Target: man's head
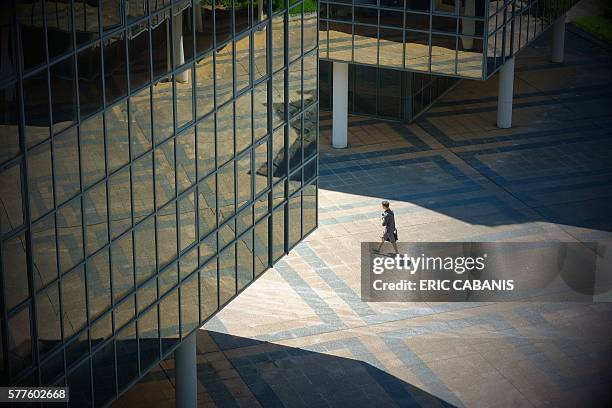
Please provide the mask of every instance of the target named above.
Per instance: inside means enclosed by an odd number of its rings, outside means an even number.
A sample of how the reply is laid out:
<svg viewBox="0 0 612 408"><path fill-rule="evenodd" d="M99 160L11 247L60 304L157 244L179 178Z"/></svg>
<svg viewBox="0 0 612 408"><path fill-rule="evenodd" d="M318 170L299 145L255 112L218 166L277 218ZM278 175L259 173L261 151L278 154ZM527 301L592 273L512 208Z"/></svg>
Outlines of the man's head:
<svg viewBox="0 0 612 408"><path fill-rule="evenodd" d="M386 201L382 201L382 206L383 210L388 210L390 206L388 201L384 200Z"/></svg>

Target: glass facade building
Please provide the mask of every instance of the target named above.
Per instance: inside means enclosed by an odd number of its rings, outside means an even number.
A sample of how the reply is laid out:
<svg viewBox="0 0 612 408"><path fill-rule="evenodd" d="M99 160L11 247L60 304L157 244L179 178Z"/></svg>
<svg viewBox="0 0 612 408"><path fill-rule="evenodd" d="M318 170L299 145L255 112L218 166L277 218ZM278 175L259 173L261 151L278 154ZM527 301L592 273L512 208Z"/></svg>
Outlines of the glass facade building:
<svg viewBox="0 0 612 408"><path fill-rule="evenodd" d="M0 312L0 376L2 385L69 385L73 406L106 406L176 348L185 338L316 227L318 136L318 33L316 4L309 1L217 0L12 0L4 3L0 23Z"/></svg>
<svg viewBox="0 0 612 408"><path fill-rule="evenodd" d="M322 59L381 67L475 79L487 79L509 58L533 40L574 4L574 0L351 0L320 0L320 55Z"/></svg>

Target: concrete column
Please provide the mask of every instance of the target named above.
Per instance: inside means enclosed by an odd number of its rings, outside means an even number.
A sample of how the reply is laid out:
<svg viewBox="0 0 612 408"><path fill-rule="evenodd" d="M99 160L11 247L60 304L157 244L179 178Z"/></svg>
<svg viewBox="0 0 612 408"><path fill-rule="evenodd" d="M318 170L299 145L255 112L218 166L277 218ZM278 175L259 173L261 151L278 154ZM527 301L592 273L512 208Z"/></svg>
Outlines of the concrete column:
<svg viewBox="0 0 612 408"><path fill-rule="evenodd" d="M263 21L264 17L264 4L263 0L257 0L258 14L258 19L257 21L259 22Z"/></svg>
<svg viewBox="0 0 612 408"><path fill-rule="evenodd" d="M475 34L475 21L467 18L462 18L462 34L472 36ZM475 15L475 0L465 0L465 4L464 15L474 17ZM462 43L463 49L468 50L473 49L473 38L469 37L462 37Z"/></svg>
<svg viewBox="0 0 612 408"><path fill-rule="evenodd" d="M183 13L181 12L173 16L173 35L174 57L174 66L176 67L184 64L185 60L183 42L182 28L183 24ZM187 83L189 80L189 72L190 71L186 70L176 75L177 82L183 83Z"/></svg>
<svg viewBox="0 0 612 408"><path fill-rule="evenodd" d="M333 87L332 94L333 98L332 109L332 146L335 148L346 148L348 144L348 63L333 62Z"/></svg>
<svg viewBox="0 0 612 408"><path fill-rule="evenodd" d="M197 373L196 350L196 333L194 333L183 341L181 345L174 351L175 369L175 400L177 408L197 408Z"/></svg>
<svg viewBox="0 0 612 408"><path fill-rule="evenodd" d="M565 27L566 14L562 14L553 24L552 31L552 46L551 61L554 63L559 63L563 62L564 58L564 49Z"/></svg>
<svg viewBox="0 0 612 408"><path fill-rule="evenodd" d="M498 76L498 99L497 122L497 126L503 129L512 127L512 111L513 89L514 65L514 56L506 61L500 70Z"/></svg>

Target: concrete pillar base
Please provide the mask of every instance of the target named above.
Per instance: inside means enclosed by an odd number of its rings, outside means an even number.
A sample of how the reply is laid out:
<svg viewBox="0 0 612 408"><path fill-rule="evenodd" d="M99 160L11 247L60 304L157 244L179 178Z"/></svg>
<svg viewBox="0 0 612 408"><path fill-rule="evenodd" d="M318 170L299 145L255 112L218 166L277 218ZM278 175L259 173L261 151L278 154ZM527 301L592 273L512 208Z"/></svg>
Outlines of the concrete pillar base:
<svg viewBox="0 0 612 408"><path fill-rule="evenodd" d="M182 344L174 351L175 371L175 399L177 408L197 408L197 372L196 349L196 333L194 333L180 343Z"/></svg>
<svg viewBox="0 0 612 408"><path fill-rule="evenodd" d="M348 145L348 63L333 62L333 84L332 123L332 146L335 148L346 148Z"/></svg>
<svg viewBox="0 0 612 408"><path fill-rule="evenodd" d="M512 111L513 89L514 65L514 56L506 61L500 70L498 76L498 99L497 122L498 128L511 128L512 124Z"/></svg>

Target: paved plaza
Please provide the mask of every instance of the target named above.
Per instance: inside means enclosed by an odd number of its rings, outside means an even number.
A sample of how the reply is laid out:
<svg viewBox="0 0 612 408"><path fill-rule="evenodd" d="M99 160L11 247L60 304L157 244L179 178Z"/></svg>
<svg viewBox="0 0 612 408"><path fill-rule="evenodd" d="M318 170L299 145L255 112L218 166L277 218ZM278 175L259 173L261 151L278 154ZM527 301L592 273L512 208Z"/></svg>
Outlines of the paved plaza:
<svg viewBox="0 0 612 408"><path fill-rule="evenodd" d="M402 241L575 241L612 240L612 115L611 92L612 52L571 28L566 34L566 63L550 64L549 33L544 35L517 57L513 128L504 130L496 128L497 78L485 82L463 81L411 125L357 116L349 117L349 149L331 149L331 114L323 112L320 118L319 228L214 317L198 334L199 406L377 407L390 406L461 406L480 407L583 406L604 405L611 398L612 368L612 306L608 304L511 303L365 303L360 300L360 242L378 240L380 200L390 200ZM173 360L164 362L115 403L115 407L174 406Z"/></svg>

